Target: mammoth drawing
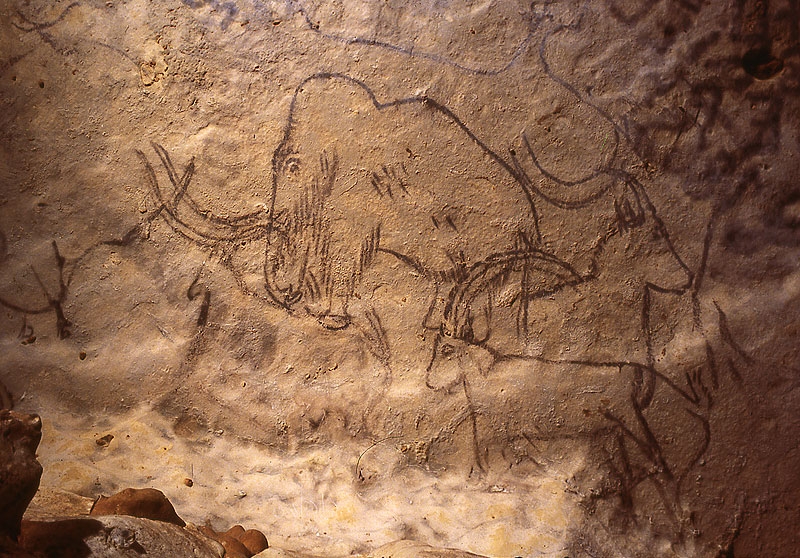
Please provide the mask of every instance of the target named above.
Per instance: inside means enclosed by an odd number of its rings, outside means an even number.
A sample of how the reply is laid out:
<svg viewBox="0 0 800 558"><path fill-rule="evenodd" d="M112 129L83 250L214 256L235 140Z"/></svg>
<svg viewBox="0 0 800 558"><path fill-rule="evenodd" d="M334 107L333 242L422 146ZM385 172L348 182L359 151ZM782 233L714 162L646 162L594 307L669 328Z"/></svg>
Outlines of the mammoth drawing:
<svg viewBox="0 0 800 558"><path fill-rule="evenodd" d="M411 97L381 104L365 84L344 75L318 74L304 80L295 90L282 140L272 159L272 189L267 210L227 219L198 205L187 190L196 170L193 159L182 173L175 169L165 149L153 144L172 185L171 190L160 186L156 173L142 152L138 153L148 170L151 187L161 214L174 229L193 241L213 248L228 245L233 251L240 242L266 240L264 278L268 299L291 312L308 312L329 329L341 329L351 322L347 304L358 292L365 274L378 257L397 259L436 287L424 323L438 329L445 294L464 277L469 267L497 253L531 251L538 236L533 201L514 173L513 168L475 136L449 109L426 97Z"/></svg>
<svg viewBox="0 0 800 558"><path fill-rule="evenodd" d="M331 330L346 327L351 321L348 306L378 258L395 258L429 281L433 286L423 325L438 330L443 324L447 299L457 295L468 305L520 274L518 306L523 325L530 293L558 290L563 284L583 281L595 272L592 253L614 210L641 213L644 201L626 173L611 168L612 159L580 181L580 188L570 188L545 174L534 180L511 149L509 162L491 149L446 107L427 97L416 96L382 103L364 83L340 74L318 74L305 79L294 92L282 138L273 155L271 185L267 209L227 219L197 205L187 189L196 169L192 160L182 174L176 171L163 147L153 145L174 187L169 192L159 187L156 174L141 152L161 213L171 226L195 242L213 247L265 240L264 281L267 299L291 312L307 312ZM569 222L585 214L590 216L572 231ZM482 267L488 272L475 283L475 270ZM536 157L526 140L526 156Z"/></svg>
<svg viewBox="0 0 800 558"><path fill-rule="evenodd" d="M496 253L531 249L536 235L532 201L499 157L482 143L448 109L425 97L414 97L382 104L362 82L340 75L316 75L300 84L293 99L285 135L273 158L274 183L271 210L271 226L265 272L267 288L277 303L289 309L304 308L331 329L348 325L348 301L357 292L362 275L380 253L399 259L436 285L440 301L451 285L459 281L470 266ZM434 299L428 312L427 323L438 328Z"/></svg>

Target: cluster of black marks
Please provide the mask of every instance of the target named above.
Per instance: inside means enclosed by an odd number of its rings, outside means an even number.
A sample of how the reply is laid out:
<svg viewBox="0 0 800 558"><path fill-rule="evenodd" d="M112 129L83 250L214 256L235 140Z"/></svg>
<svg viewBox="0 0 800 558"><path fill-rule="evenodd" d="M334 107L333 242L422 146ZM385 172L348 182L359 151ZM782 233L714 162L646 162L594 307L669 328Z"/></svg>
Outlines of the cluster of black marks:
<svg viewBox="0 0 800 558"><path fill-rule="evenodd" d="M45 314L52 311L56 319L56 331L59 339L65 339L70 336L72 323L67 319L63 309L63 305L68 293L67 281L65 279L65 269L66 259L60 254L57 244L53 240L52 245L56 267L58 271L58 289L57 293L51 293L44 284L35 268L31 268L35 278L48 303L44 306L38 307L28 307L0 298L0 306L20 313L24 316ZM24 320L18 335L22 344L33 344L37 340L33 328Z"/></svg>
<svg viewBox="0 0 800 558"><path fill-rule="evenodd" d="M399 190L405 194L409 194L406 187L408 178L408 172L401 160L399 169L397 170L393 167L388 167L385 165L381 165L380 169L376 170L371 173L371 182L373 187L378 195L382 196L386 195L390 198L394 198L393 185L395 191ZM439 225L434 221L435 224Z"/></svg>

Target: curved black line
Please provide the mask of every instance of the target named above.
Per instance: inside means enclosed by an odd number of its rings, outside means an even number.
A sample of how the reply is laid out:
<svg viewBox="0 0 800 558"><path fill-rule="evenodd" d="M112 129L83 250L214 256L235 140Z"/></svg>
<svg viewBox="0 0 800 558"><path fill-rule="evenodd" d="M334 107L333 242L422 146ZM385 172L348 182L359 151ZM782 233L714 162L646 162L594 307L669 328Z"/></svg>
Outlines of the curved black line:
<svg viewBox="0 0 800 558"><path fill-rule="evenodd" d="M537 262L545 262L557 267L557 271L535 266L536 270L560 279L555 286L527 294L526 299L531 300L552 294L565 287L583 282L586 278L582 276L569 264L561 260L554 255L537 249L531 249L526 251L511 251L493 254L482 261L474 264L470 267L464 280L456 284L450 292L444 311L444 321L455 319L453 333L457 332L463 324L459 323L458 309L463 305L467 305L476 297L480 295L493 280L513 271L513 266L521 263L526 269ZM563 271L567 278L562 278L558 271Z"/></svg>
<svg viewBox="0 0 800 558"><path fill-rule="evenodd" d="M28 19L21 11L17 10L17 14L23 22L31 26L27 28L14 23L12 24L19 29L26 32L45 29L53 26L62 21L67 14L75 7L81 6L79 2L73 2L66 7L57 17L50 21L42 23L36 23Z"/></svg>
<svg viewBox="0 0 800 558"><path fill-rule="evenodd" d="M267 233L271 233L278 179L278 169L280 160L283 156L287 155L291 147L289 141L296 122L295 115L297 108L297 100L305 85L314 80L341 80L352 84L362 89L376 109L380 111L393 107L405 105L419 105L431 108L444 116L457 126L486 154L504 169L521 187L534 214L536 213L534 200L527 181L517 171L513 166L476 136L462 120L444 105L426 96L413 96L384 103L380 102L366 83L344 74L323 72L311 75L302 81L295 90L290 104L289 113L282 140L273 154L272 162L273 172L273 180Z"/></svg>
<svg viewBox="0 0 800 558"><path fill-rule="evenodd" d="M268 228L266 224L251 222L256 214L243 216L244 224L219 217L208 211L201 210L186 192L194 170L194 161L189 162L183 176L179 180L167 152L160 145L152 144L167 172L174 189L171 197L167 200L159 185L155 172L144 154L140 150L135 151L146 167L150 184L150 192L157 200L159 207L151 217L161 215L171 228L186 238L201 245L212 247L219 242L227 242L248 241L263 237ZM215 234L203 231L181 218L178 211L178 204L182 201L190 205L194 216L209 222L211 226L219 226L234 230L226 234Z"/></svg>
<svg viewBox="0 0 800 558"><path fill-rule="evenodd" d="M531 24L528 33L517 46L507 63L502 68L492 69L473 67L461 64L447 57L424 51L419 51L394 44L374 39L368 39L364 37L348 37L323 31L312 21L301 1L296 0L292 2L295 6L298 13L302 15L309 30L326 39L348 45L355 44L376 47L412 57L416 57L455 68L466 73L483 76L497 76L511 68L527 49L537 28Z"/></svg>
<svg viewBox="0 0 800 558"><path fill-rule="evenodd" d="M686 264L675 249L665 224L658 215L655 206L650 199L643 185L632 175L626 172L622 171L625 175L627 184L645 204L645 211L648 211L668 248L673 257L677 260L681 268L686 272L688 279L687 284L681 288L671 289L664 289L655 285L648 283L648 287L658 292L672 294L684 294L687 290L691 288L695 278L695 274Z"/></svg>
<svg viewBox="0 0 800 558"><path fill-rule="evenodd" d="M22 313L28 315L36 315L46 313L52 310L50 305L40 308L32 309L23 307L10 302L0 297L0 305L14 311Z"/></svg>
<svg viewBox="0 0 800 558"><path fill-rule="evenodd" d="M161 145L151 142L153 148L161 160L175 191L172 198L168 202L165 208L176 220L180 202L184 200L191 210L193 215L209 222L213 225L228 228L243 228L265 226L263 222L264 218L263 211L256 211L235 217L221 217L208 210L201 208L188 193L188 187L195 170L194 158L191 159L180 179L175 171L174 166L167 152ZM154 171L151 176L155 176ZM157 185L157 180L153 183Z"/></svg>
<svg viewBox="0 0 800 558"><path fill-rule="evenodd" d="M691 291L692 297L692 306L693 318L695 327L699 329L702 325L700 302L699 293L706 272L710 249L710 245L713 238L715 219L713 214L707 224L703 245L703 249L700 262L696 271Z"/></svg>
<svg viewBox="0 0 800 558"><path fill-rule="evenodd" d="M553 35L564 30L579 30L584 14L582 10L574 23L561 25L546 33L541 42L539 48L539 57L543 67L545 74L572 94L580 101L585 103L593 108L601 116L610 123L617 133L622 135L630 146L634 144L630 136L614 119L609 113L590 100L583 96L575 86L558 76L551 68L545 54L547 42ZM641 159L637 150L633 149L637 156Z"/></svg>
<svg viewBox="0 0 800 558"><path fill-rule="evenodd" d="M676 489L679 493L681 485L693 468L698 464L710 445L711 437L711 432L710 423L707 418L692 410L687 408L686 411L701 423L704 435L703 443L693 457L685 471L681 472L677 479Z"/></svg>
<svg viewBox="0 0 800 558"><path fill-rule="evenodd" d="M723 341L731 347L739 357L749 364L754 364L754 359L739 344L731 331L728 323L727 316L715 299L713 303L717 311L718 315L720 333Z"/></svg>

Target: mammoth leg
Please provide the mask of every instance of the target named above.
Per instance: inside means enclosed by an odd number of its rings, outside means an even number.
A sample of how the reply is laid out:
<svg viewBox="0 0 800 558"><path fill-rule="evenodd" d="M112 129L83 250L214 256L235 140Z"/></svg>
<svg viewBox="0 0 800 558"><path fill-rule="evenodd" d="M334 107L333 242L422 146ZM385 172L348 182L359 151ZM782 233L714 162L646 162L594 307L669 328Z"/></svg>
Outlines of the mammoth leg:
<svg viewBox="0 0 800 558"><path fill-rule="evenodd" d="M353 293L355 282L352 272L334 266L330 273L324 299L320 301L319 309L314 312L321 325L327 329L336 330L345 328L351 323L351 318L348 312L348 302Z"/></svg>
<svg viewBox="0 0 800 558"><path fill-rule="evenodd" d="M372 227L358 234L358 229L353 230L353 223L335 222L332 228L332 246L330 252L331 257L322 262L327 271L326 275L325 298L326 308L316 316L326 329L343 329L351 323L351 317L348 311L349 300L359 291L365 272L372 264L379 245L380 227ZM360 245L352 242L353 237L361 239Z"/></svg>
<svg viewBox="0 0 800 558"><path fill-rule="evenodd" d="M636 453L642 459L645 473L636 480L635 484L647 478L651 481L662 502L666 513L675 526L677 535L681 537L693 529L691 515L682 505L680 494L680 479L676 476L672 466L666 458L661 443L644 413L653 400L656 377L653 370L646 366L627 364L620 367L624 380L628 382L631 388L629 401L625 419L606 415L621 427L632 454Z"/></svg>
<svg viewBox="0 0 800 558"><path fill-rule="evenodd" d="M334 253L341 255L330 265L332 282L327 312L320 320L323 326L329 329L341 329L350 324L351 320L348 310L348 303L352 297L357 296L367 270L373 265L375 257L380 247L381 229L380 222L361 223L342 220L334 222L332 228L336 244ZM353 238L360 239L359 245L353 242Z"/></svg>
<svg viewBox="0 0 800 558"><path fill-rule="evenodd" d="M318 320L324 328L332 330L337 330L346 328L351 323L351 318L347 311L348 298L340 297L331 297L328 308L322 315L318 316Z"/></svg>
<svg viewBox="0 0 800 558"><path fill-rule="evenodd" d="M439 331L443 328L452 328L450 332L452 334L455 330L455 324L451 324L447 322L449 317L455 318L455 316L450 316L446 309L448 298L453 287L453 283L441 280L435 280L435 291L434 295L430 301L426 314L423 320L423 328L426 329Z"/></svg>

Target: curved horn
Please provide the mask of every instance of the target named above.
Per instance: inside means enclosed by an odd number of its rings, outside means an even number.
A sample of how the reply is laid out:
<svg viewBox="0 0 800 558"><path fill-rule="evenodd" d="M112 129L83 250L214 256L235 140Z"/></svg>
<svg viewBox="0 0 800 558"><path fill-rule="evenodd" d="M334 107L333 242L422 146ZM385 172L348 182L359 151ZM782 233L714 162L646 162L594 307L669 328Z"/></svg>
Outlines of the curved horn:
<svg viewBox="0 0 800 558"><path fill-rule="evenodd" d="M520 163L515 152L511 150L511 156L514 168L519 177L527 188L548 202L560 208L573 209L581 207L596 200L603 195L610 189L612 184L599 181L593 185L592 182L601 177L615 174L607 165L576 180L565 180L548 171L540 162L524 131L521 137L527 154L535 167L548 180L539 185L535 184ZM618 132L614 129L614 149L608 161L612 161L616 158L619 142Z"/></svg>

